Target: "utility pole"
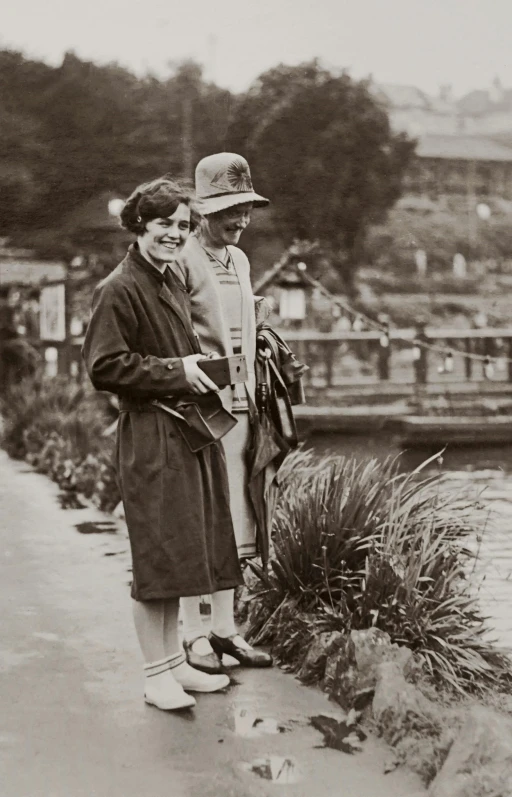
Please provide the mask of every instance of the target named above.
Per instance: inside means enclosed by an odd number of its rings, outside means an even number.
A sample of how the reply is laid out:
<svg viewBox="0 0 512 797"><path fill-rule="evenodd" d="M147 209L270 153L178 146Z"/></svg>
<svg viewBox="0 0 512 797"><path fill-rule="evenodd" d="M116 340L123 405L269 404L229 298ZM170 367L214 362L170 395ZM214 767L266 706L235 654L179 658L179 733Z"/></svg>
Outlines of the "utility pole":
<svg viewBox="0 0 512 797"><path fill-rule="evenodd" d="M188 178L193 178L194 157L193 146L193 111L192 98L187 92L182 101L182 166L184 175Z"/></svg>
<svg viewBox="0 0 512 797"><path fill-rule="evenodd" d="M468 253L468 261L472 258L476 242L476 231L475 227L476 223L475 213L476 201L476 163L468 160L466 168L466 190L467 212L467 227Z"/></svg>

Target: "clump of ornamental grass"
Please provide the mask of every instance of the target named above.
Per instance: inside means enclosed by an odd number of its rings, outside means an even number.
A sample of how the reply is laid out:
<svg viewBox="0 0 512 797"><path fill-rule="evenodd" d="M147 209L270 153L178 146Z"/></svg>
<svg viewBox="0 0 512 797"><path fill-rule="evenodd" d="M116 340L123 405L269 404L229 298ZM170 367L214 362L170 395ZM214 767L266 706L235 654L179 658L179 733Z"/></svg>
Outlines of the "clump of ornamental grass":
<svg viewBox="0 0 512 797"><path fill-rule="evenodd" d="M510 660L489 641L487 624L479 609L474 555L465 544L467 536L482 534L489 519L478 497L469 495L467 488L457 489L439 473L426 477L425 471L435 458L430 459L412 473L401 473L398 459L357 461L350 457L336 456L320 458L300 450L286 460L282 477L282 490L274 521L272 557L266 572L256 568L259 581L250 614L250 638L272 644L277 656L299 669L313 635L326 630L341 630L347 632L376 627L390 634L392 642L409 647L434 681L456 690L469 691L499 684L510 677Z"/></svg>
<svg viewBox="0 0 512 797"><path fill-rule="evenodd" d="M27 434L35 434L42 439L55 431L59 431L62 424L80 405L84 397L84 389L76 382L59 378L51 379L50 378L26 378L18 384L9 387L2 396L0 407L3 421L2 444L12 458L23 459L30 449L30 445L27 441Z"/></svg>
<svg viewBox="0 0 512 797"><path fill-rule="evenodd" d="M92 499L101 509L110 510L116 506L120 499L114 467L114 440L112 436L105 437L104 432L111 425L116 413L105 396L95 393L92 388L62 377L53 379L39 377L25 380L5 392L0 407L3 422L2 445L12 458L25 459L39 471L46 474L60 485L62 489L80 494Z"/></svg>

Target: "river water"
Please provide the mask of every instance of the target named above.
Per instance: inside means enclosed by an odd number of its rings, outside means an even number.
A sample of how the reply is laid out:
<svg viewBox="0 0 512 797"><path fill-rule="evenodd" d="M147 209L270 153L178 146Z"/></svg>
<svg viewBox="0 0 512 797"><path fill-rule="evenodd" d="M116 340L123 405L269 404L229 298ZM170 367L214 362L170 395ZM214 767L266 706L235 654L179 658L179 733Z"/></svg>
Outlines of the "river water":
<svg viewBox="0 0 512 797"><path fill-rule="evenodd" d="M369 438L362 435L351 435L332 433L321 433L312 435L305 440L305 446L321 454L333 453L360 458L374 457L383 461L386 457L400 455L402 469L413 469L430 457L441 450L440 446L403 450L393 436L388 433L372 433ZM477 447L465 446L448 446L443 454L443 471L474 471L491 470L501 473L512 473L512 446L499 446L495 445Z"/></svg>
<svg viewBox="0 0 512 797"><path fill-rule="evenodd" d="M490 618L489 624L493 629L493 636L500 647L512 650L512 446L482 446L477 447L465 446L448 446L444 452L441 465L436 465L435 469L448 475L457 487L461 482L473 484L476 491L483 491L481 499L489 509L489 521L481 531L478 539L470 540L470 545L478 555L477 571L480 578L479 595L483 613ZM438 448L425 448L402 451L393 437L388 434L373 434L368 438L361 435L347 435L330 433L313 435L305 441L305 446L321 454L333 453L364 459L372 457L382 460L389 456L400 455L401 469L406 470L413 469L437 452Z"/></svg>

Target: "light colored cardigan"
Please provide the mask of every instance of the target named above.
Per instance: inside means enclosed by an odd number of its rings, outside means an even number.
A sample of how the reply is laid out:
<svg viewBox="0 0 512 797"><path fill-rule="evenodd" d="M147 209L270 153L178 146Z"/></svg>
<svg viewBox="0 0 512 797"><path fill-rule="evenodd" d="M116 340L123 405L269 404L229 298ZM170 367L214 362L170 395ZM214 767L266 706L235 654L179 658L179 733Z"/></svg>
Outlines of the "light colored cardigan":
<svg viewBox="0 0 512 797"><path fill-rule="evenodd" d="M195 235L191 235L186 243L178 261L170 266L182 283L190 298L192 322L202 350L205 354L212 351L222 356L233 355L229 325L223 316L219 285L208 256L199 243ZM242 312L242 353L246 355L249 378L247 385L249 393L254 401L255 383L256 329L255 304L250 279L250 265L247 257L243 251L233 246L228 246L241 288ZM233 398L233 389L227 386L220 394L225 408L231 410Z"/></svg>

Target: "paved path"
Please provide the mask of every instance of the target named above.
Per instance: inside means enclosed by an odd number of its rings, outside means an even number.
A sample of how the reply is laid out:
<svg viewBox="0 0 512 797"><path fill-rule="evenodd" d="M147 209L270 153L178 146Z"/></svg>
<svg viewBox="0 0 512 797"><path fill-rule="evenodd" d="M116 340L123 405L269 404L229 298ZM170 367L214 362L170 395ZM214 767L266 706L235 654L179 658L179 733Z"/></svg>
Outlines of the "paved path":
<svg viewBox="0 0 512 797"><path fill-rule="evenodd" d="M422 792L415 777L404 770L382 775L387 752L376 739L368 741L362 754L354 756L319 748L321 736L307 724L309 716L324 712L342 716L319 691L300 686L292 677L279 671L236 670L237 683L225 694L200 696L195 711L181 715L161 712L143 704L141 662L131 622L128 584L130 563L127 539L120 526L115 533L79 534L74 525L111 519L91 509L60 509L57 487L22 463L13 463L0 451L0 615L3 621L0 642L0 699L3 711L0 732L0 794L4 797L261 797L283 793L292 797L405 797ZM274 756L292 760L286 767L273 763L274 774L281 771L281 780L275 784L243 768L255 760ZM246 732L255 716L267 720L259 727L271 731L273 722L291 722L289 732L252 737ZM286 772L297 776L295 785L281 785Z"/></svg>

